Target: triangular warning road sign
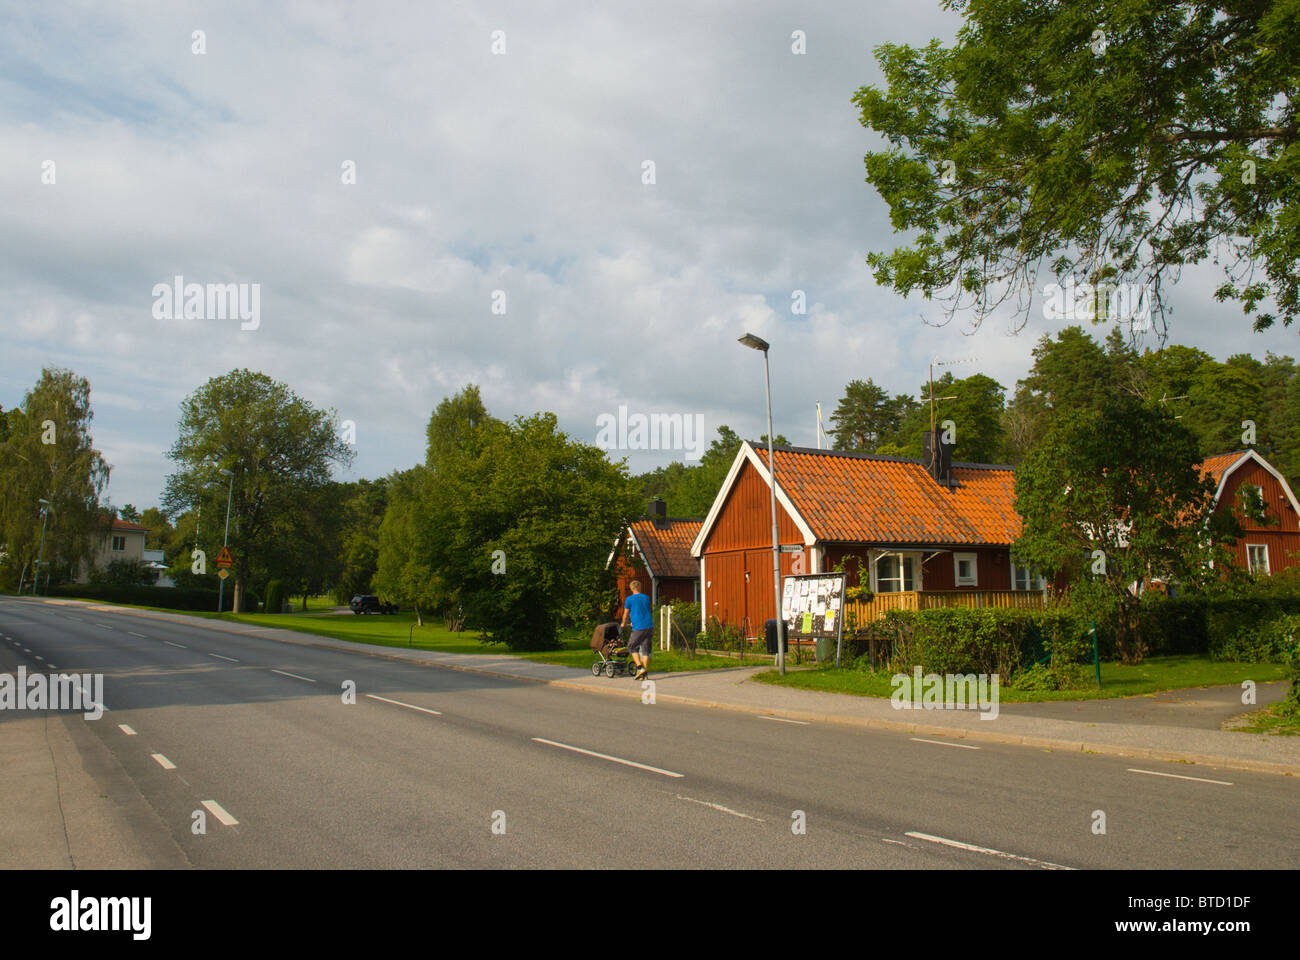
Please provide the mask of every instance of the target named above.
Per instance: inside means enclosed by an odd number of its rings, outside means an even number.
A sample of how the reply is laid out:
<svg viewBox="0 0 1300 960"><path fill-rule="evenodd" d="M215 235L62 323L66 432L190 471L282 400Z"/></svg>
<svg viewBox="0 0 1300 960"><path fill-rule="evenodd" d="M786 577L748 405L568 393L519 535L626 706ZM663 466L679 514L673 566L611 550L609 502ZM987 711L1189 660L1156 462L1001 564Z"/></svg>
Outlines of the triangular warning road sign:
<svg viewBox="0 0 1300 960"><path fill-rule="evenodd" d="M233 565L233 559L228 547L224 545L217 557L216 562L217 566L223 568L229 567Z"/></svg>

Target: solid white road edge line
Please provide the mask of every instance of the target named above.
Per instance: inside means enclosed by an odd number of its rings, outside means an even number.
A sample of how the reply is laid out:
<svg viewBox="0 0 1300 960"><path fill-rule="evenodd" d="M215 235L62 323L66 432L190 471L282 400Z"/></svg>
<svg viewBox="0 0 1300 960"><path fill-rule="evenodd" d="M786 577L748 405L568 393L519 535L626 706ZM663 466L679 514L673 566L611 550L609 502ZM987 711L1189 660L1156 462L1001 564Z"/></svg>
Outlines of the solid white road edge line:
<svg viewBox="0 0 1300 960"><path fill-rule="evenodd" d="M542 738L533 737L533 741L608 760L629 766L657 773L674 778L684 778L683 774L608 755L562 743Z"/></svg>
<svg viewBox="0 0 1300 960"><path fill-rule="evenodd" d="M760 818L754 817L726 807L719 804L688 797L677 795L677 799L698 804L738 817L758 822L767 822Z"/></svg>
<svg viewBox="0 0 1300 960"><path fill-rule="evenodd" d="M200 802L221 824L226 826L237 825L238 821L232 816L218 803L214 800L204 800Z"/></svg>
<svg viewBox="0 0 1300 960"><path fill-rule="evenodd" d="M982 748L969 745L912 737L911 740L918 742L968 749L977 750Z"/></svg>
<svg viewBox="0 0 1300 960"><path fill-rule="evenodd" d="M433 715L442 716L440 712L435 710L386 698L371 694L365 694L368 698L404 707Z"/></svg>
<svg viewBox="0 0 1300 960"><path fill-rule="evenodd" d="M757 718L762 719L801 725L810 725L811 722L773 716L761 715Z"/></svg>
<svg viewBox="0 0 1300 960"><path fill-rule="evenodd" d="M986 848L949 839L917 832L906 832L906 836L952 847L972 852L976 852L1035 865L1046 869L1063 870L1074 870L1075 868L1009 853L990 848Z"/></svg>
<svg viewBox="0 0 1300 960"><path fill-rule="evenodd" d="M1132 768L1128 768L1128 772L1194 781L1222 785L1234 785L1233 782L1222 781L1210 779L1187 776Z"/></svg>
<svg viewBox="0 0 1300 960"><path fill-rule="evenodd" d="M176 769L176 765L163 755L159 753L155 753L151 755L153 759L155 759L163 769L169 770Z"/></svg>
<svg viewBox="0 0 1300 960"><path fill-rule="evenodd" d="M288 677L290 677L308 682L316 682L314 679L283 671L276 669L271 669L272 672Z"/></svg>

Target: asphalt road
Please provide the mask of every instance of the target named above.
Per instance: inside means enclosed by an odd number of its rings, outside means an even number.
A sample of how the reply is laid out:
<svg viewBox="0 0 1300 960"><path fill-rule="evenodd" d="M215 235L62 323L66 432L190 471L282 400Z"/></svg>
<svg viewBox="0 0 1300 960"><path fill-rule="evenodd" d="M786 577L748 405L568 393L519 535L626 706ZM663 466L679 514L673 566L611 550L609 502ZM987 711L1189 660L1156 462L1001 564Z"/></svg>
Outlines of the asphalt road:
<svg viewBox="0 0 1300 960"><path fill-rule="evenodd" d="M0 602L0 670L103 673L106 711L100 720L60 717L103 793L113 798L143 866L214 868L1020 868L1300 868L1300 783L1292 778L998 745L932 742L903 733L786 721L676 704L650 704L354 653L253 638L120 613L2 598ZM194 811L204 812L206 834L193 833ZM1105 814L1105 834L1093 833L1098 810ZM348 683L355 684L355 703L343 702ZM0 711L0 737L14 715Z"/></svg>

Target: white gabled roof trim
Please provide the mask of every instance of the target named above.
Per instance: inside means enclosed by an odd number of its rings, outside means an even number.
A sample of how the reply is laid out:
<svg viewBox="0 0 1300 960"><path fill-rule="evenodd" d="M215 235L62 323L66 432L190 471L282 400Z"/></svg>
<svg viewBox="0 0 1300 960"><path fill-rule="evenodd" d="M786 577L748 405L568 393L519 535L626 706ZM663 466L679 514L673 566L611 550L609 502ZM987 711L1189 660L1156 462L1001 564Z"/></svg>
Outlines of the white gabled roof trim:
<svg viewBox="0 0 1300 960"><path fill-rule="evenodd" d="M751 463L765 484L771 486L770 474L748 441L743 441L734 461L691 548L691 557L700 557L705 543L746 461ZM810 526L794 506L779 484L775 488L777 500L793 520L804 538L804 546L814 546L818 541Z"/></svg>
<svg viewBox="0 0 1300 960"><path fill-rule="evenodd" d="M1295 512L1300 516L1300 504L1285 478L1254 449L1249 449L1241 457L1223 471L1214 498L1214 507L1218 506L1229 476L1248 461L1256 462L1278 481Z"/></svg>

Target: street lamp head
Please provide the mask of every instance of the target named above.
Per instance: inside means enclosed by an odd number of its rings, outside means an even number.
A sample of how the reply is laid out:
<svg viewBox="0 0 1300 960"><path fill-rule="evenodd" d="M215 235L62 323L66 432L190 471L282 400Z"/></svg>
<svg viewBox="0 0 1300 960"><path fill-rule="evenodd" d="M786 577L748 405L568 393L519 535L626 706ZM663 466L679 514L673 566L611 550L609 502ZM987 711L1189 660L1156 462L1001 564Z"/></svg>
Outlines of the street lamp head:
<svg viewBox="0 0 1300 960"><path fill-rule="evenodd" d="M43 498L39 499L38 498L38 502L46 506L50 506L50 501Z"/></svg>
<svg viewBox="0 0 1300 960"><path fill-rule="evenodd" d="M739 338L738 342L746 346L766 353L769 349L769 345L766 341L751 333L746 333L743 337Z"/></svg>
<svg viewBox="0 0 1300 960"><path fill-rule="evenodd" d="M227 469L223 468L219 470L220 474L227 477L232 477L234 476L233 472Z"/></svg>

